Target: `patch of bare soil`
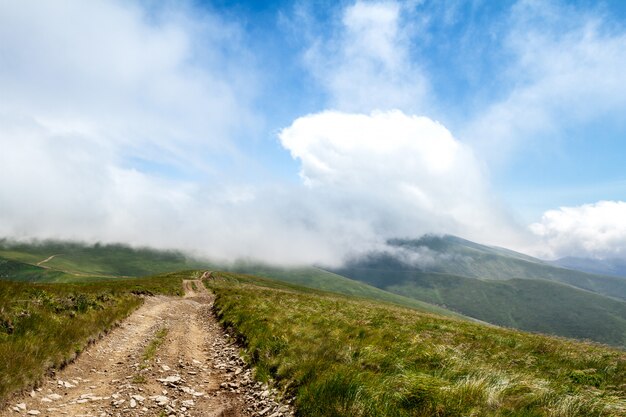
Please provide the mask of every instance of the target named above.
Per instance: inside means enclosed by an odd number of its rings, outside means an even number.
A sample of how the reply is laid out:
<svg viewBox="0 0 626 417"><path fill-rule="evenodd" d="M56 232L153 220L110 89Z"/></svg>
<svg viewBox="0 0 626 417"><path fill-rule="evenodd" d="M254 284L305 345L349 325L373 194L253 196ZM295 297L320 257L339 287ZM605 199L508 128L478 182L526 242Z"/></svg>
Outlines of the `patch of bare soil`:
<svg viewBox="0 0 626 417"><path fill-rule="evenodd" d="M23 415L58 416L197 416L230 417L258 416L269 417L294 416L290 406L274 401L274 391L252 379L251 372L238 356L238 347L231 342L211 313L213 295L208 292L200 280L186 280L183 284L186 294L184 298L158 296L146 298L145 303L114 331L84 351L75 362L56 374L54 378L47 378L37 390L13 400L6 410L0 410L0 417Z"/></svg>

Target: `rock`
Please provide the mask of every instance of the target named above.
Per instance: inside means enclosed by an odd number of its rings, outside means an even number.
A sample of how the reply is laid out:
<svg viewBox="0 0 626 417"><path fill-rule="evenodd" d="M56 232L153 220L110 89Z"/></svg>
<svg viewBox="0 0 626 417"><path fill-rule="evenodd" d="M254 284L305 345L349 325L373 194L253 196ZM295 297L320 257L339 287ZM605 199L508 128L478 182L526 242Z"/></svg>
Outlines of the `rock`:
<svg viewBox="0 0 626 417"><path fill-rule="evenodd" d="M137 401L140 402L146 401L145 400L145 398L143 396L139 395L132 395L132 398Z"/></svg>
<svg viewBox="0 0 626 417"><path fill-rule="evenodd" d="M40 413L40 411L38 410L31 410L26 413L29 415L39 415Z"/></svg>
<svg viewBox="0 0 626 417"><path fill-rule="evenodd" d="M178 375L172 375L174 376L169 376L166 378L162 379L158 379L156 380L165 384L175 384L181 381L183 379Z"/></svg>
<svg viewBox="0 0 626 417"><path fill-rule="evenodd" d="M54 393L48 395L48 398L54 401L61 399L62 397L61 395Z"/></svg>
<svg viewBox="0 0 626 417"><path fill-rule="evenodd" d="M130 403L129 403L131 408L135 408L137 405L137 401L133 398L131 398Z"/></svg>
<svg viewBox="0 0 626 417"><path fill-rule="evenodd" d="M15 405L17 406L16 407L21 410L26 410L27 407L25 403L19 403Z"/></svg>
<svg viewBox="0 0 626 417"><path fill-rule="evenodd" d="M116 401L115 402L114 400L112 404L116 407L118 407L124 403L125 403L125 399L121 399Z"/></svg>
<svg viewBox="0 0 626 417"><path fill-rule="evenodd" d="M162 396L157 396L154 398L158 405L163 406L169 403L169 398L165 396L161 395Z"/></svg>

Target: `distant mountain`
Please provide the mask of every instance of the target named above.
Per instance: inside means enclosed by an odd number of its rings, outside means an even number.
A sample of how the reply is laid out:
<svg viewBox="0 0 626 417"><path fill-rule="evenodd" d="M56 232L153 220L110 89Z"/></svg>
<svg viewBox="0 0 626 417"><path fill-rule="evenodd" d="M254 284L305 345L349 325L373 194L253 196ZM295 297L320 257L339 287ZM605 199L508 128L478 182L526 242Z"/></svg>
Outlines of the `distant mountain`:
<svg viewBox="0 0 626 417"><path fill-rule="evenodd" d="M401 239L389 240L389 251L371 253L358 259L359 267L383 266L395 269L403 269L448 274L473 278L494 280L525 279L538 279L558 282L619 299L626 300L626 278L598 275L557 266L545 261L503 248L486 246L454 236L439 236L428 235L416 240Z"/></svg>
<svg viewBox="0 0 626 417"><path fill-rule="evenodd" d="M552 264L566 268L590 273L614 276L626 278L626 259L619 259L617 258L600 260L596 259L571 257L565 257L551 262Z"/></svg>
<svg viewBox="0 0 626 417"><path fill-rule="evenodd" d="M388 250L370 253L363 257L352 259L343 266L331 271L394 293L439 305L481 320L500 325L576 338L584 338L626 347L626 279L592 274L560 268L538 259L505 249L485 246L453 236L427 236L414 240L390 240Z"/></svg>
<svg viewBox="0 0 626 417"><path fill-rule="evenodd" d="M0 279L34 282L79 282L151 275L182 270L205 269L237 272L267 277L306 287L363 298L377 300L409 307L421 311L456 317L461 315L432 304L393 293L313 267L289 268L274 267L250 262L239 262L227 265L194 259L176 251L164 251L147 248L134 248L119 244L98 244L90 245L73 242L49 241L34 243L19 243L0 239Z"/></svg>

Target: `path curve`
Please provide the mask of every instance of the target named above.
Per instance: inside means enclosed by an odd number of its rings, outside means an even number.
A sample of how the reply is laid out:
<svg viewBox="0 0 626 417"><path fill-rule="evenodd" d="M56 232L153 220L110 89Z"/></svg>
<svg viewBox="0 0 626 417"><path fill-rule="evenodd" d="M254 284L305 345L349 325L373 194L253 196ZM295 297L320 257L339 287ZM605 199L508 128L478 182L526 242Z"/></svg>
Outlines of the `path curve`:
<svg viewBox="0 0 626 417"><path fill-rule="evenodd" d="M52 378L47 378L37 390L13 399L5 410L0 410L0 417L23 415L58 416L177 416L237 417L252 416L277 417L294 415L289 407L272 400L272 390L253 381L251 372L239 357L237 346L231 343L212 313L213 294L207 291L201 280L186 280L182 282L186 293L184 298L159 296L146 298L145 303L117 328L101 340L85 350L78 359ZM151 359L145 360L150 345L158 345Z"/></svg>

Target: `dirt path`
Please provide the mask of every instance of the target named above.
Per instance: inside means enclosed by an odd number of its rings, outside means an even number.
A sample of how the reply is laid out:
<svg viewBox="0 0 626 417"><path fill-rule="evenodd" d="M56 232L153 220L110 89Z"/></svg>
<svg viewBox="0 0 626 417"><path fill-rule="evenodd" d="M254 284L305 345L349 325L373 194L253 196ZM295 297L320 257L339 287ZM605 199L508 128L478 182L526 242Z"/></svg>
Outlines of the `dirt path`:
<svg viewBox="0 0 626 417"><path fill-rule="evenodd" d="M43 264L48 262L54 258L55 257L60 255L58 254L54 254L56 255L52 255L45 259L41 261L36 264L38 266L42 266Z"/></svg>
<svg viewBox="0 0 626 417"><path fill-rule="evenodd" d="M256 416L273 417L293 415L289 408L272 400L272 391L252 380L251 373L239 358L237 347L231 344L211 313L213 295L208 292L200 280L185 280L183 284L186 294L185 298L159 296L146 298L145 303L120 326L100 341L88 348L75 362L45 381L39 389L12 401L7 409L0 411L0 417L22 415L59 416L197 416L230 417Z"/></svg>

